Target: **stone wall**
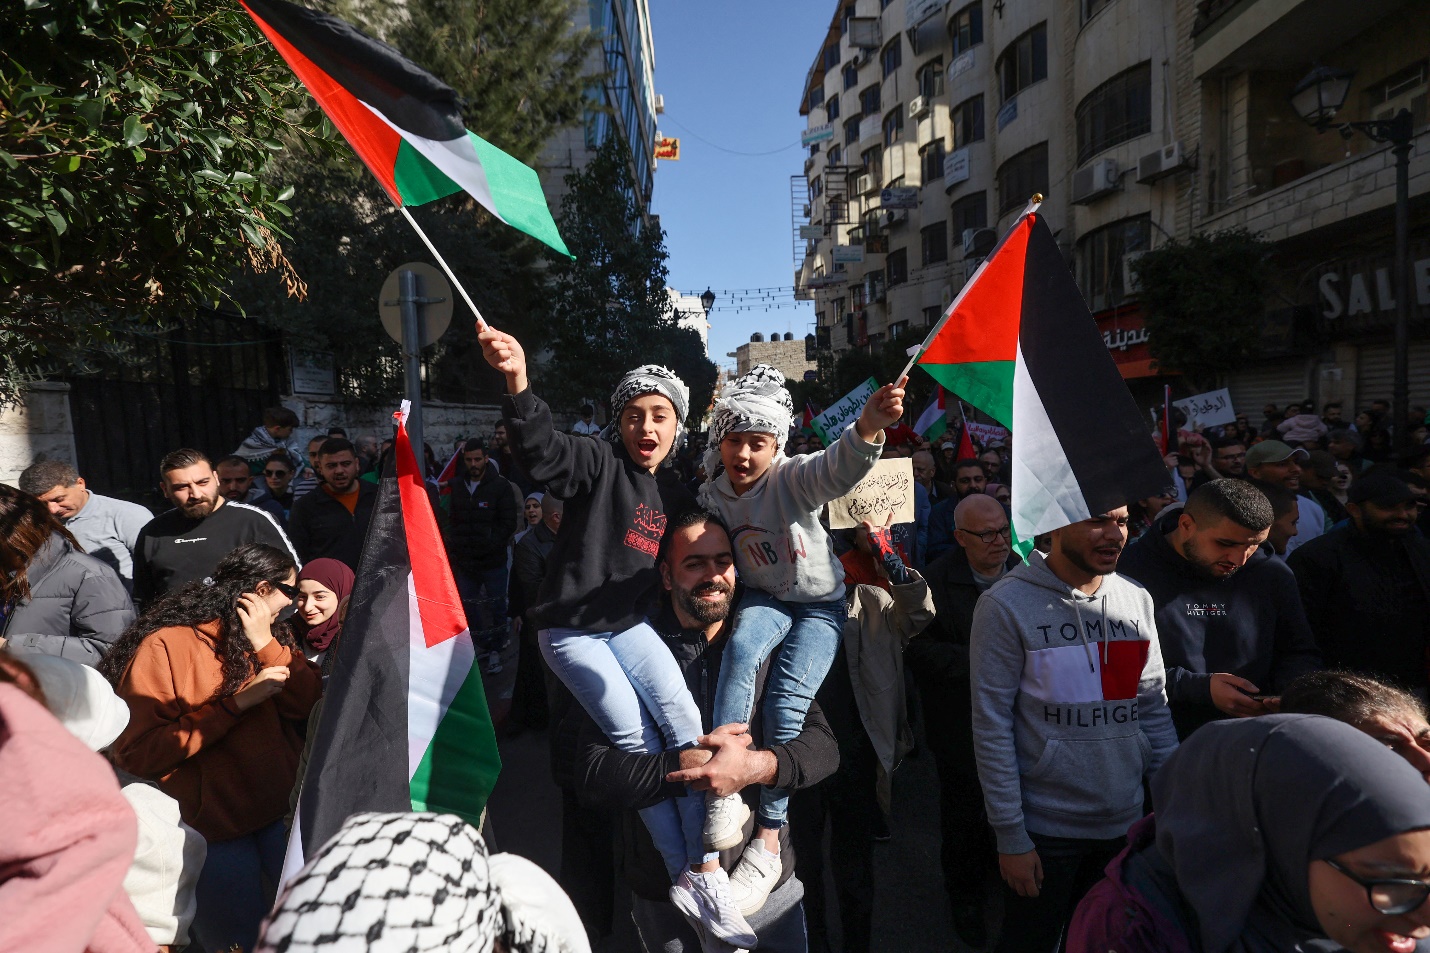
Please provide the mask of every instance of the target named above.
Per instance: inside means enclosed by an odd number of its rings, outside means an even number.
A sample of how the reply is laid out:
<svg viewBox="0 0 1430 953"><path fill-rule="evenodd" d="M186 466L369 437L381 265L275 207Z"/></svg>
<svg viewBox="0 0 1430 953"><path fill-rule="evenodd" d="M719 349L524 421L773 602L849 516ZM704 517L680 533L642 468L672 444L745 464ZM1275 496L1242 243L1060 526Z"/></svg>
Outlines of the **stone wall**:
<svg viewBox="0 0 1430 953"><path fill-rule="evenodd" d="M332 426L344 427L351 439L368 433L385 439L393 432L391 415L395 407L344 404L340 399L305 396L283 397L283 404L296 412L300 420L296 445L303 446L310 437L325 433ZM424 439L443 462L451 451L457 439L473 437L489 438L502 415L500 404L474 405L428 401L423 404ZM566 430L576 421L575 416L554 414L558 426Z"/></svg>
<svg viewBox="0 0 1430 953"><path fill-rule="evenodd" d="M76 458L73 424L69 406L70 385L61 383L39 383L29 386L22 405L0 408L0 482L14 485L20 472L43 453L47 458L74 462Z"/></svg>

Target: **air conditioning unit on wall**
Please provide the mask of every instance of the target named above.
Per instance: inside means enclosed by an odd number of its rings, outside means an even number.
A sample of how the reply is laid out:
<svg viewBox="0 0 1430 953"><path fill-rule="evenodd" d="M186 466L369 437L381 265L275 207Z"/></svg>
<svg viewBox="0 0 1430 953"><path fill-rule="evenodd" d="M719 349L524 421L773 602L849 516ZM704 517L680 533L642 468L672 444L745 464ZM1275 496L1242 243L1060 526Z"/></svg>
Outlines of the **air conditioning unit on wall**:
<svg viewBox="0 0 1430 953"><path fill-rule="evenodd" d="M909 117L912 119L917 119L927 114L930 108L930 104L926 96L917 96L910 100L909 107Z"/></svg>
<svg viewBox="0 0 1430 953"><path fill-rule="evenodd" d="M1137 183L1147 184L1190 167L1189 159L1185 152L1181 140L1167 144L1153 152L1142 156L1138 162Z"/></svg>
<svg viewBox="0 0 1430 953"><path fill-rule="evenodd" d="M905 209L890 209L881 211L881 225L886 228L898 224L906 222L908 217L908 211Z"/></svg>
<svg viewBox="0 0 1430 953"><path fill-rule="evenodd" d="M1084 205L1121 188L1119 167L1116 159L1105 158L1096 161L1085 167L1074 172L1072 190L1072 200L1074 204Z"/></svg>
<svg viewBox="0 0 1430 953"><path fill-rule="evenodd" d="M873 179L871 175L866 174L856 177L855 190L857 194L865 194L873 190Z"/></svg>

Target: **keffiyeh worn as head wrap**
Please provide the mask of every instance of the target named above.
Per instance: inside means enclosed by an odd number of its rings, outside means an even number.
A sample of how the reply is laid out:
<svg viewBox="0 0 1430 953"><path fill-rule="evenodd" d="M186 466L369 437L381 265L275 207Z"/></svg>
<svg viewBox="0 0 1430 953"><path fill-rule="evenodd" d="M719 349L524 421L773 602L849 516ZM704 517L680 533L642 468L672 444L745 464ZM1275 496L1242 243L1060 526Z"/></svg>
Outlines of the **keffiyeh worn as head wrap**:
<svg viewBox="0 0 1430 953"><path fill-rule="evenodd" d="M613 443L619 444L622 440L619 422L625 405L635 398L649 394L658 394L667 398L672 404L682 433L689 406L689 389L675 373L660 365L649 364L638 367L625 374L612 393L610 401L612 414L612 420L600 434Z"/></svg>
<svg viewBox="0 0 1430 953"><path fill-rule="evenodd" d="M354 950L369 953L488 953L500 937L512 953L590 953L589 941L572 904L551 878L533 865L500 854L490 857L477 831L457 816L428 813L354 814L289 883L263 926L257 953L349 953Z"/></svg>
<svg viewBox="0 0 1430 953"><path fill-rule="evenodd" d="M713 481L720 462L720 444L729 433L768 433L776 436L776 457L783 455L783 445L788 438L794 412L792 400L782 373L771 365L759 364L733 382L715 403L709 428L707 447L704 459L707 481Z"/></svg>

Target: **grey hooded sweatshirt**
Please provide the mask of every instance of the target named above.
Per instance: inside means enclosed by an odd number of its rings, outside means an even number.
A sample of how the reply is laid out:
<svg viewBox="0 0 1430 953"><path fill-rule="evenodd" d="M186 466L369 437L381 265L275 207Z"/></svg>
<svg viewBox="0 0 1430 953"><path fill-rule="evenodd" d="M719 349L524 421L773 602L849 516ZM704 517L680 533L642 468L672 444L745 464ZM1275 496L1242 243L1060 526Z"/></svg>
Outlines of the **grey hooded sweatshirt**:
<svg viewBox="0 0 1430 953"><path fill-rule="evenodd" d="M1096 594L1086 595L1059 580L1036 551L1028 563L1011 570L979 599L973 618L971 637L972 713L976 761L988 815L1000 853L1019 854L1035 849L1027 831L1068 838L1107 839L1122 837L1143 812L1143 783L1177 748L1177 738L1167 704L1164 670L1150 595L1141 586L1115 573L1104 577Z"/></svg>

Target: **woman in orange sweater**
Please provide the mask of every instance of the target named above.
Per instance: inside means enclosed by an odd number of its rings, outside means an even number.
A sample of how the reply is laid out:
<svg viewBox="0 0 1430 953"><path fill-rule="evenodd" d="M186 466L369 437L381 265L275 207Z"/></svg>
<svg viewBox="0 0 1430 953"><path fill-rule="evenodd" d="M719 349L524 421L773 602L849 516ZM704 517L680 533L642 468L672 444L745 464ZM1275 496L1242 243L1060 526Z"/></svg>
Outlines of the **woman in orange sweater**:
<svg viewBox="0 0 1430 953"><path fill-rule="evenodd" d="M130 723L111 749L118 767L154 782L179 802L183 819L208 840L208 856L198 883L194 932L207 951L252 950L262 918L273 902L285 847L284 817L305 737L305 722L322 689L319 670L307 661L286 624L295 592L296 567L289 554L263 544L245 544L222 559L211 578L189 584L163 597L129 627L99 667L131 709Z"/></svg>

